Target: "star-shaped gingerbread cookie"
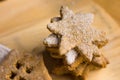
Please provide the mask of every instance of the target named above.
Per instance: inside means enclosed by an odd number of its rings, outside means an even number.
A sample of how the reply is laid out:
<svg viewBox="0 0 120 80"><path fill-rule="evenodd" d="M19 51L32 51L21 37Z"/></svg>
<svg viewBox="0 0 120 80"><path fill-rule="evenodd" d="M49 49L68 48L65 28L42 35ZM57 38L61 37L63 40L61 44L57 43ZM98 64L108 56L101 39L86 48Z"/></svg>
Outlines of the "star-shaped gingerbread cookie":
<svg viewBox="0 0 120 80"><path fill-rule="evenodd" d="M92 23L93 21L94 15L90 13L80 13L74 14L72 10L68 9L68 7L62 6L60 10L60 13L61 17L59 18L54 19L56 18L53 19L56 21L51 21L53 22L49 23L47 27L52 33L57 34L61 36L61 41L59 45L59 51L60 55L64 55L69 51L74 48L76 48L78 52L82 54L86 59L86 60L91 61L93 57L93 55L98 56L100 55L100 51L99 53L98 48L102 47L103 46L107 43L108 40L106 39L105 34L104 32L99 31L92 27Z"/></svg>

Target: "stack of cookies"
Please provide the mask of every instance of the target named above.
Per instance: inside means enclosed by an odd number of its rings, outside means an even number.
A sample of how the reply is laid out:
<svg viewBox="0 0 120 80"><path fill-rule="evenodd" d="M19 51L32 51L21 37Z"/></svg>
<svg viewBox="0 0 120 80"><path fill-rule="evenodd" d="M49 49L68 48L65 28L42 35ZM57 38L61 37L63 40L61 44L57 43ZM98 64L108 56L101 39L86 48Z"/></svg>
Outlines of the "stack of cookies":
<svg viewBox="0 0 120 80"><path fill-rule="evenodd" d="M53 73L60 75L66 74L70 74L69 73L75 76L76 78L74 79L84 79L87 73L92 70L107 67L105 66L109 63L108 61L104 56L102 52L99 51L99 49L106 45L108 43L108 39L106 37L104 32L97 30L92 26L94 15L90 13L78 13L74 14L72 10L65 6L62 6L60 10L60 17L55 17L51 19L51 23L49 23L47 27L51 33L44 41L45 47L46 45L46 50L48 50L52 58L54 58L62 60L63 64L61 64L61 66L54 68Z"/></svg>

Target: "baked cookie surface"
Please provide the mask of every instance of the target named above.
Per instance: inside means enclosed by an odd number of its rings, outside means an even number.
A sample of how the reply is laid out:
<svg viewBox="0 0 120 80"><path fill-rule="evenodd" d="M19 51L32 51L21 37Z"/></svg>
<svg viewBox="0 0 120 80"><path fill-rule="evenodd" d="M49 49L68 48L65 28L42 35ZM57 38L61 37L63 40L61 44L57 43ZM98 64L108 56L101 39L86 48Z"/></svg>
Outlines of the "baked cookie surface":
<svg viewBox="0 0 120 80"><path fill-rule="evenodd" d="M3 80L51 80L51 78L48 73L47 69L45 67L43 60L42 54L25 53L20 53L16 50L12 50L9 54L10 55L6 56L5 60L1 63L0 68L0 79Z"/></svg>

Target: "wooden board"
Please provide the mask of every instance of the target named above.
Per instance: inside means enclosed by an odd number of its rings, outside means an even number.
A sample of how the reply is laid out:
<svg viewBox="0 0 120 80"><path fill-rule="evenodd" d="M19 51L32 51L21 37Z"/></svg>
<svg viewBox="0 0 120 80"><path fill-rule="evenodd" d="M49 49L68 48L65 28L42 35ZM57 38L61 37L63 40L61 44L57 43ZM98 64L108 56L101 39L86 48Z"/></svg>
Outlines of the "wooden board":
<svg viewBox="0 0 120 80"><path fill-rule="evenodd" d="M47 30L46 26L49 21L51 17L59 15L59 12L58 12L61 5L66 5L70 7L75 12L91 12L95 14L94 26L99 29L103 30L103 31L107 32L108 36L110 40L108 45L104 48L101 50L103 51L105 56L110 60L110 63L107 68L97 71L91 72L88 76L87 80L119 80L120 78L119 73L120 75L120 42L120 32L118 24L101 8L96 4L91 1L87 0L80 0L82 1L77 0L71 1L73 0L60 0L58 1L54 0L48 1L50 0L36 0L32 1L28 0L10 0L0 3L0 43L5 45L13 49L17 49L21 51L31 52L35 47L41 47L39 48L42 52L44 50L44 46L42 42L44 38L48 36L51 33ZM59 76L51 75L53 78L53 80L71 80L69 76Z"/></svg>
<svg viewBox="0 0 120 80"><path fill-rule="evenodd" d="M93 0L97 3L107 11L118 23L120 26L120 14L119 16L120 12L120 8L119 10L120 5L120 1L118 0Z"/></svg>

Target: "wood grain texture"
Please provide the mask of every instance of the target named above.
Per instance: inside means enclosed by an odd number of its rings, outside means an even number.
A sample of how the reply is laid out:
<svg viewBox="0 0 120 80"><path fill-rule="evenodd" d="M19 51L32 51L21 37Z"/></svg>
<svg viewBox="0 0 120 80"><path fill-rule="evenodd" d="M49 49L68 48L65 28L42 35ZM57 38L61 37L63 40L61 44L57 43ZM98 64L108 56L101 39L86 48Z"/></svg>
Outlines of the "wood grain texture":
<svg viewBox="0 0 120 80"><path fill-rule="evenodd" d="M107 32L108 36L108 37L110 40L108 45L104 48L101 50L103 51L105 56L110 60L110 63L107 68L97 71L92 72L88 75L87 80L119 80L120 78L119 74L120 74L120 30L118 25L103 9L96 4L89 0L73 0L75 1L69 0L60 0L58 1L54 0L48 1L50 0L36 0L32 1L28 0L8 0L5 2L0 3L0 43L5 45L13 49L18 49L19 51L23 51L30 52L36 47L41 47L39 48L41 51L44 50L43 39L49 35L51 33L47 30L46 26L48 22L49 23L51 17L58 16L59 14L59 9L61 5L66 5L70 7L74 12L82 12L86 13L87 12L91 12L95 14L95 17L93 26L97 28L106 32ZM53 80L71 80L69 76L56 76L51 74L51 75L53 78Z"/></svg>
<svg viewBox="0 0 120 80"><path fill-rule="evenodd" d="M107 11L118 23L120 26L120 14L119 16L120 12L120 8L119 10L120 5L120 1L118 0L93 0L97 3Z"/></svg>

